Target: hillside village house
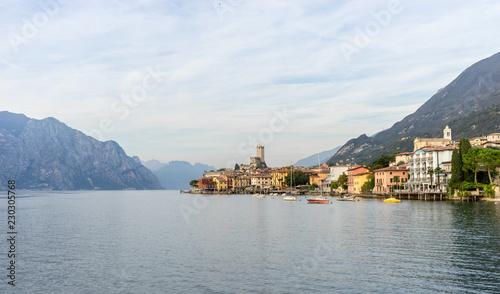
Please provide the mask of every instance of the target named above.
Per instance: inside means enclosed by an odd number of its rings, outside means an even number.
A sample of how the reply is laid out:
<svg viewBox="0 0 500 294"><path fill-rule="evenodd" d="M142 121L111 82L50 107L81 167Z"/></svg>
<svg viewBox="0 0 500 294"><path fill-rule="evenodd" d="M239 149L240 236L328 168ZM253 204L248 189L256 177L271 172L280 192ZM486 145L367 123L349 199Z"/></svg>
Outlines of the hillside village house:
<svg viewBox="0 0 500 294"><path fill-rule="evenodd" d="M405 164L412 158L413 154L413 152L405 152L401 153L395 154L395 160L394 165L398 165L401 163Z"/></svg>
<svg viewBox="0 0 500 294"><path fill-rule="evenodd" d="M348 193L355 193L354 187L355 189L354 182L354 176L360 174L365 174L369 172L370 171L369 168L368 168L364 166L356 166L347 170L347 179L348 179L347 183L348 187Z"/></svg>
<svg viewBox="0 0 500 294"><path fill-rule="evenodd" d="M398 166L392 166L380 169L373 171L375 179L375 186L372 193L383 193L390 192L393 188L392 187L398 185L402 185L408 181L408 168L402 164ZM393 177L400 177L397 183Z"/></svg>

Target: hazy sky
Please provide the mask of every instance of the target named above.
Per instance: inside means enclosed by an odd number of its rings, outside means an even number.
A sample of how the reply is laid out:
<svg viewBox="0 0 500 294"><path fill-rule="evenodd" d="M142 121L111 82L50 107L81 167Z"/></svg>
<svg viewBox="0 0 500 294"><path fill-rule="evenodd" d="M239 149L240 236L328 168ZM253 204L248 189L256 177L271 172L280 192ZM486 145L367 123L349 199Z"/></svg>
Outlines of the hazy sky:
<svg viewBox="0 0 500 294"><path fill-rule="evenodd" d="M50 116L99 139L117 141L129 155L138 155L142 160L157 159L163 162L174 160L206 163L217 167L234 166L235 162L248 163L257 143L265 145L266 161L270 166L281 166L321 151L328 150L364 133L370 135L387 128L411 113L470 65L500 51L500 1L377 1L253 0L191 1L169 0L119 1L66 0L16 1L1 0L0 5L0 109L40 119Z"/></svg>

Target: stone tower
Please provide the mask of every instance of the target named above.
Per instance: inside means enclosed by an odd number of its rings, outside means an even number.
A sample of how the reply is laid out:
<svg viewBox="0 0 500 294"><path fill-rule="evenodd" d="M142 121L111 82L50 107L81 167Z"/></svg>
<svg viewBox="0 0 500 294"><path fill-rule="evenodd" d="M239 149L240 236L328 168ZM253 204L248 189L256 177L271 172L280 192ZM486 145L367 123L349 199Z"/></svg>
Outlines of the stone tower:
<svg viewBox="0 0 500 294"><path fill-rule="evenodd" d="M446 127L445 126L443 133L444 131L444 134L443 139L448 140L452 140L451 130L447 124Z"/></svg>
<svg viewBox="0 0 500 294"><path fill-rule="evenodd" d="M261 162L263 163L265 162L264 153L264 146L260 145L257 145L257 157L259 157Z"/></svg>

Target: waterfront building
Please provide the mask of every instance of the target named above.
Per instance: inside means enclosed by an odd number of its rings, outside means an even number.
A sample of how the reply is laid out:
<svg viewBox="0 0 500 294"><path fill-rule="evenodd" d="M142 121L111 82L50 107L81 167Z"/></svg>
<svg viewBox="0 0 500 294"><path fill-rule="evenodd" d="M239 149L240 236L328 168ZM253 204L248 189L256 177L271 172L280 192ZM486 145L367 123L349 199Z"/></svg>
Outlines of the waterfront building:
<svg viewBox="0 0 500 294"><path fill-rule="evenodd" d="M364 183L370 180L369 176L371 175L371 172L368 171L363 173L354 174L353 177L352 193L358 194L362 192L362 187Z"/></svg>
<svg viewBox="0 0 500 294"><path fill-rule="evenodd" d="M214 182L216 186L216 190L219 191L225 191L228 189L228 185L227 181L224 177L220 176L221 177L215 177L213 178L213 182Z"/></svg>
<svg viewBox="0 0 500 294"><path fill-rule="evenodd" d="M385 193L389 192L394 189L393 186L400 185L404 185L408 180L408 168L404 165L397 166L392 166L380 169L373 171L375 182L375 186L372 193ZM397 183L394 179L395 176L399 177L399 181Z"/></svg>
<svg viewBox="0 0 500 294"><path fill-rule="evenodd" d="M459 147L452 145L454 146L445 146L422 149L414 152L412 159L408 162L409 170L409 179L408 183L412 190L423 190L432 189L445 190L447 185L451 171L451 158L453 151ZM434 173L432 176L432 185L431 182L431 174L428 170L435 170L438 166L443 170L438 174Z"/></svg>
<svg viewBox="0 0 500 294"><path fill-rule="evenodd" d="M287 177L290 171L290 167L282 167L284 168L275 169L271 171L271 181L272 181L271 185L278 188L283 188L287 186L285 181L286 175Z"/></svg>
<svg viewBox="0 0 500 294"><path fill-rule="evenodd" d="M266 173L256 173L251 175L251 185L255 187L266 188L268 188L272 186L272 177L270 174Z"/></svg>
<svg viewBox="0 0 500 294"><path fill-rule="evenodd" d="M236 174L234 178L234 188L239 191L243 191L246 187L251 185L251 177L245 174Z"/></svg>
<svg viewBox="0 0 500 294"><path fill-rule="evenodd" d="M202 177L198 180L198 186L200 190L205 191L213 191L217 188L215 183L214 182L212 177L204 177L206 176Z"/></svg>
<svg viewBox="0 0 500 294"><path fill-rule="evenodd" d="M347 170L347 177L348 193L353 193L355 192L354 188L354 176L360 174L365 174L369 172L370 171L369 168L368 168L364 166L356 166Z"/></svg>

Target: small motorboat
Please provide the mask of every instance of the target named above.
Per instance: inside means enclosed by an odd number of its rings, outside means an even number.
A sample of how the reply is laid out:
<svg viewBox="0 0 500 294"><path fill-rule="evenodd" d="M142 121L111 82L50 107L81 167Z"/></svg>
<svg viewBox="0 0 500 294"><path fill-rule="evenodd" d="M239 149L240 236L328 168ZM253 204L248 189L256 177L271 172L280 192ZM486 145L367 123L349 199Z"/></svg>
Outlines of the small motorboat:
<svg viewBox="0 0 500 294"><path fill-rule="evenodd" d="M317 196L319 197L308 199L307 198L308 203L315 204L329 204L329 199L325 198L322 196Z"/></svg>
<svg viewBox="0 0 500 294"><path fill-rule="evenodd" d="M401 201L401 200L394 198L389 198L382 200L386 203L400 203Z"/></svg>
<svg viewBox="0 0 500 294"><path fill-rule="evenodd" d="M265 194L254 194L251 196L258 198L264 198L265 196Z"/></svg>
<svg viewBox="0 0 500 294"><path fill-rule="evenodd" d="M289 195L287 195L283 197L283 200L288 201L296 201L297 198L295 196Z"/></svg>
<svg viewBox="0 0 500 294"><path fill-rule="evenodd" d="M339 197L335 200L339 201L354 201L356 196L354 195L350 195L352 196L347 196Z"/></svg>

